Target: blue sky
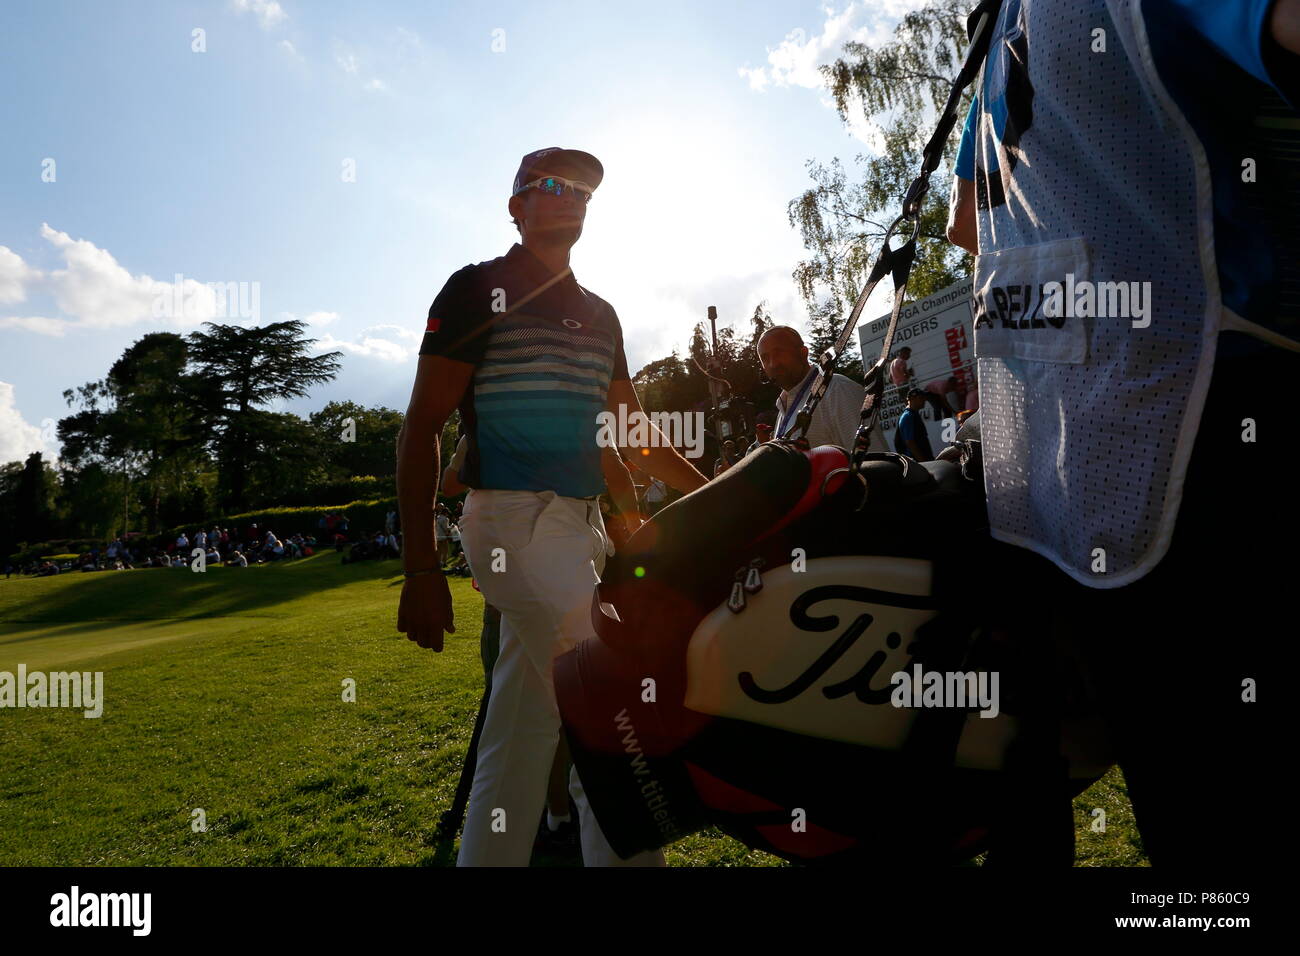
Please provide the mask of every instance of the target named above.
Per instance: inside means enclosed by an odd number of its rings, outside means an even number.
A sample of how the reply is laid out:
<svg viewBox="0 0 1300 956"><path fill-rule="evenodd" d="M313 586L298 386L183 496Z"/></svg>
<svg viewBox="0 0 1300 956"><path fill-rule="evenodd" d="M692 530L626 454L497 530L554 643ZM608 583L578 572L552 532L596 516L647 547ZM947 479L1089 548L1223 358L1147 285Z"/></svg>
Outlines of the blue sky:
<svg viewBox="0 0 1300 956"><path fill-rule="evenodd" d="M806 186L806 160L850 159L874 141L866 124L847 130L830 106L814 66L832 60L847 39L878 43L917 0L860 0L856 3L365 3L227 0L203 2L6 2L0 8L0 73L7 91L0 109L0 463L58 449L48 422L70 413L61 392L102 377L124 348L150 331L190 332L206 317L249 324L303 318L320 348L344 351L339 378L281 409L305 415L335 398L406 409L427 307L451 271L504 253L517 238L505 209L511 181L522 154L548 145L588 149L607 170L572 258L575 276L619 311L632 371L686 343L709 304L718 306L721 323L743 322L762 299L780 322L807 327L790 275L804 252L784 208ZM243 283L247 315L220 315L205 283ZM180 274L179 295L158 296Z"/></svg>

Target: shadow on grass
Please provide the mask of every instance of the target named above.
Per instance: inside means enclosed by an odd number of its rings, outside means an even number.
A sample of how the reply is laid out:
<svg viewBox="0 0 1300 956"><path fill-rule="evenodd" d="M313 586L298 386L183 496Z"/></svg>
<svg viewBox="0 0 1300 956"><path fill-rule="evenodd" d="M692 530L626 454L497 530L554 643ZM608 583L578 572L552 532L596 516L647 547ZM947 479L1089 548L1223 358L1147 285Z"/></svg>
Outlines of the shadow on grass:
<svg viewBox="0 0 1300 956"><path fill-rule="evenodd" d="M52 593L48 589L11 603L0 615L0 621L31 622L183 620L246 614L332 588L365 580L384 580L396 585L402 580L400 559L342 565L338 553L324 552L306 558L243 568L213 567L202 573L172 568L143 568L119 572L80 572L66 587Z"/></svg>
<svg viewBox="0 0 1300 956"><path fill-rule="evenodd" d="M0 647L7 647L31 641L47 641L53 637L70 636L88 631L100 631L104 629L105 620L82 620L41 627L38 633L27 636L9 638L0 636ZM141 629L166 627L176 624L175 619L146 619L116 618L106 623L113 624L131 625ZM200 616L192 620L202 620Z"/></svg>
<svg viewBox="0 0 1300 956"><path fill-rule="evenodd" d="M426 845L433 847L433 852L425 855L417 861L416 866L439 867L451 867L456 865L457 855L455 836L450 837L442 835L440 830L435 829L426 840ZM583 866L580 852L561 855L538 849L532 853L529 866L548 868L579 867Z"/></svg>
<svg viewBox="0 0 1300 956"><path fill-rule="evenodd" d="M442 867L450 867L456 864L456 854L455 837L445 837L434 835L430 841L433 847L433 852L424 856L417 862L417 866Z"/></svg>

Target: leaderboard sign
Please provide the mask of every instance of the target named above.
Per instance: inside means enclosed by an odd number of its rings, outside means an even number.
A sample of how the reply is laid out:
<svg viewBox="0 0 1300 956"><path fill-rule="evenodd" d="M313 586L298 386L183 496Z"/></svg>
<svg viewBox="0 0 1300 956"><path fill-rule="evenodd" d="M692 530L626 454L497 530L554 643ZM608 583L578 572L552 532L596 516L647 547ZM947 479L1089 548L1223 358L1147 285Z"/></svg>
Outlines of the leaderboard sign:
<svg viewBox="0 0 1300 956"><path fill-rule="evenodd" d="M908 364L914 375L903 389L896 387L887 370L883 404L879 419L890 450L894 448L896 423L905 407L905 394L910 387L944 389L948 377L956 377L958 399L964 399L975 386L975 365L971 302L972 282L966 278L922 299L906 304L901 311L893 341L890 362L905 347L912 349ZM891 316L887 314L857 329L864 367L869 367L879 355ZM928 402L921 412L927 424L931 445L936 453L949 442L943 440L943 425Z"/></svg>

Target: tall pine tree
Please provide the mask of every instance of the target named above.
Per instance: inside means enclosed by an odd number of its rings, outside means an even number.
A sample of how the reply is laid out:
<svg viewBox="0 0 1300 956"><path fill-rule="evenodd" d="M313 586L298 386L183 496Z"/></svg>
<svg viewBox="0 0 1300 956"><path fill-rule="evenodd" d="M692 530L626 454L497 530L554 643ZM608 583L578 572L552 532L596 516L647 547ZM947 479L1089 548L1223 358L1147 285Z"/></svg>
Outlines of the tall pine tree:
<svg viewBox="0 0 1300 956"><path fill-rule="evenodd" d="M308 434L282 418L273 417L262 408L275 400L305 397L312 386L333 380L340 366L338 351L314 355L308 353L315 340L302 338L305 323L295 320L251 328L207 322L204 330L189 335L190 356L200 384L197 395L216 454L220 503L228 510L239 510L248 504L249 482L256 463L260 471L265 462L254 462L258 456L276 455L285 450L277 439ZM280 469L272 467L264 470L272 474Z"/></svg>

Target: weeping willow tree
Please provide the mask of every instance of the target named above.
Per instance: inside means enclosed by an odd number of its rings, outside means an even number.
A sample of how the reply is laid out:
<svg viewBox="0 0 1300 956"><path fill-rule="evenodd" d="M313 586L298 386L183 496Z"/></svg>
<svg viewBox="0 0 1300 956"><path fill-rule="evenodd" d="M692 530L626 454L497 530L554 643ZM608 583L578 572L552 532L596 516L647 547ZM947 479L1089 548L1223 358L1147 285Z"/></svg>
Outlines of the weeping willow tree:
<svg viewBox="0 0 1300 956"><path fill-rule="evenodd" d="M821 352L834 340L865 281L888 228L900 212L903 197L920 167L922 150L962 64L967 44L965 25L972 0L935 0L900 20L891 40L875 49L854 41L846 44L835 62L820 67L842 122L851 129L863 121L877 133L882 148L878 155L855 155L851 168L837 157L826 163L811 158L806 165L813 184L788 204L789 222L798 230L809 255L792 274L811 317L810 351ZM947 242L945 235L949 184L959 140L956 132L945 147L943 161L931 178L932 188L922 207L916 258L908 284L910 299L926 296L970 273L970 256ZM840 371L861 377L861 361L852 346L840 364ZM968 90L963 101L962 116L971 98Z"/></svg>

